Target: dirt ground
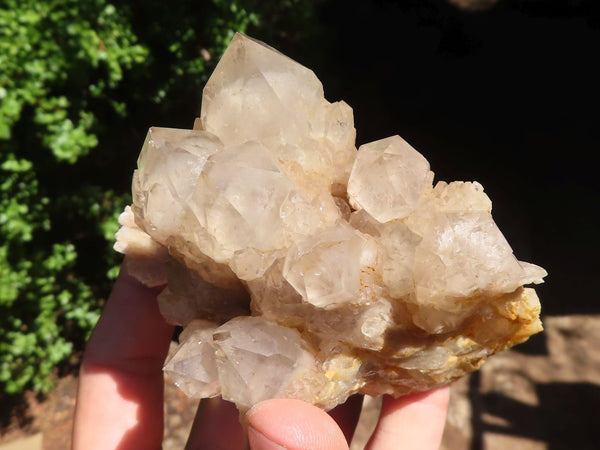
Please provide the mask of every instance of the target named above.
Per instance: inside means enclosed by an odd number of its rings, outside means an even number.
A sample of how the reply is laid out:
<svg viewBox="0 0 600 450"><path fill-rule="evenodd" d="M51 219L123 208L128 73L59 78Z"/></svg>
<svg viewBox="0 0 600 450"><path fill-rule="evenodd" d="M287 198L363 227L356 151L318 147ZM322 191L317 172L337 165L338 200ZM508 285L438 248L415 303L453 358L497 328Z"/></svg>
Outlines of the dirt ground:
<svg viewBox="0 0 600 450"><path fill-rule="evenodd" d="M582 316L548 317L544 320L546 331L513 350L492 357L481 370L453 384L450 407L441 450L522 450L597 449L600 441L600 430L597 410L600 405L600 316ZM46 450L69 449L70 436L77 384L77 378L71 375L59 380L56 390L44 398L29 392L22 398L0 398L0 450ZM174 450L183 448L199 401L190 400L169 382L165 385L166 407L165 434L162 449ZM361 419L351 449L358 450L363 448L377 420L380 404L378 399L366 398Z"/></svg>

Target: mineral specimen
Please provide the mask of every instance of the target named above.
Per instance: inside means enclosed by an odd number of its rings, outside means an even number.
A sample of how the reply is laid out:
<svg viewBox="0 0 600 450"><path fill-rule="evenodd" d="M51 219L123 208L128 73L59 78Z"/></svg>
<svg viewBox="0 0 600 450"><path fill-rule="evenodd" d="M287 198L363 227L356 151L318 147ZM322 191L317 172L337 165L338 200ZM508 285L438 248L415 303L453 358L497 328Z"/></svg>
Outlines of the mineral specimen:
<svg viewBox="0 0 600 450"><path fill-rule="evenodd" d="M427 160L398 135L356 147L352 110L345 102L329 103L314 73L264 44L237 33L205 87L201 115L192 130L150 128L133 177L133 205L122 214L115 249L127 254L128 271L149 286L167 285L157 299L167 321L183 327L178 350L164 368L186 394L192 397L222 396L243 410L267 398L292 397L329 409L355 393L401 395L442 385L479 367L487 356L516 344L541 330L540 305L534 290L523 285L541 282L546 273L541 267L518 261L491 216L491 201L477 182L434 182Z"/></svg>

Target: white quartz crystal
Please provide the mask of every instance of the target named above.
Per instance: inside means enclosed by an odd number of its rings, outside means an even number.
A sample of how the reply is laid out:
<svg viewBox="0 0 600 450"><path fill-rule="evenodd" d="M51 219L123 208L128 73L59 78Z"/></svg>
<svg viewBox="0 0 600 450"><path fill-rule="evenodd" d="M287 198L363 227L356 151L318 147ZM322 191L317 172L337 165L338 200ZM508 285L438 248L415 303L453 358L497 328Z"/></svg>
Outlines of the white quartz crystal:
<svg viewBox="0 0 600 450"><path fill-rule="evenodd" d="M164 370L184 393L190 397L201 398L213 397L220 394L221 390L214 353L213 334L218 324L202 320L194 320L188 324L185 330L181 333L180 340L186 343L180 346L177 351L165 364Z"/></svg>
<svg viewBox="0 0 600 450"><path fill-rule="evenodd" d="M201 114L192 131L151 127L141 152L133 179L133 204L122 213L115 249L125 254L129 272L149 286L166 285L157 300L166 321L183 327L179 347L164 368L187 395L199 398L221 395L245 410L261 400L278 397L298 398L329 410L354 393L403 395L447 383L479 367L487 356L516 344L541 331L540 306L534 290L523 285L542 282L546 272L538 266L518 261L491 216L491 202L478 182L435 182L427 160L398 135L356 147L352 110L345 102L329 103L324 97L322 85L313 72L258 41L237 33L205 87Z"/></svg>
<svg viewBox="0 0 600 450"><path fill-rule="evenodd" d="M431 185L429 165L426 159L398 135L360 146L348 183L348 194L351 204L357 209L364 208L373 218L382 223L397 219L403 219L413 211L426 188Z"/></svg>
<svg viewBox="0 0 600 450"><path fill-rule="evenodd" d="M297 330L279 325L271 321L258 317L245 316L233 319L214 331L215 352L223 399L235 402L240 408L248 408L257 402L271 398L285 397L294 392L294 384L308 379L308 383L315 377L313 372L316 364L313 352Z"/></svg>

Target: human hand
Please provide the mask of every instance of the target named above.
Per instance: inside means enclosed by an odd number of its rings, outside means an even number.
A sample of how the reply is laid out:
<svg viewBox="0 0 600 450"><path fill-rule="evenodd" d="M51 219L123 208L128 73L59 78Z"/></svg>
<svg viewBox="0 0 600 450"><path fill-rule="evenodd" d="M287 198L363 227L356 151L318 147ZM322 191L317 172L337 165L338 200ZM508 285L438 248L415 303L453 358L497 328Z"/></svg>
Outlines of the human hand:
<svg viewBox="0 0 600 450"><path fill-rule="evenodd" d="M174 329L164 321L158 309L156 296L161 290L147 288L122 270L100 320L90 339L82 362L73 432L73 449L80 449L157 449L161 448L163 429L163 377L162 368ZM247 439L239 423L235 406L220 399L202 400L186 447L190 449L241 449L247 444L252 450L291 449L330 450L347 449L359 417L362 401L361 396L355 396L328 413L300 400L278 399L264 401L251 408L246 415L248 426ZM448 400L448 387L395 399L384 396L382 411L376 428L367 446L369 450L406 449L438 449L441 440Z"/></svg>

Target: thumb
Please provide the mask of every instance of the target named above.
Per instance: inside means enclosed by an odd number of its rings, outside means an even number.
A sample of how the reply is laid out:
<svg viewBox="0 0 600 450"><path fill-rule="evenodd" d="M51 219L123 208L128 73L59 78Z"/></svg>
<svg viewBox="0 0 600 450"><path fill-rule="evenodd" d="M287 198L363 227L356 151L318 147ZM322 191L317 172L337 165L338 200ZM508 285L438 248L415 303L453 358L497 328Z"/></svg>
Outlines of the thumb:
<svg viewBox="0 0 600 450"><path fill-rule="evenodd" d="M322 410L308 403L299 400L285 399L273 399L258 403L249 410L246 416L248 423L248 438L251 450L349 450L343 433L332 417Z"/></svg>

